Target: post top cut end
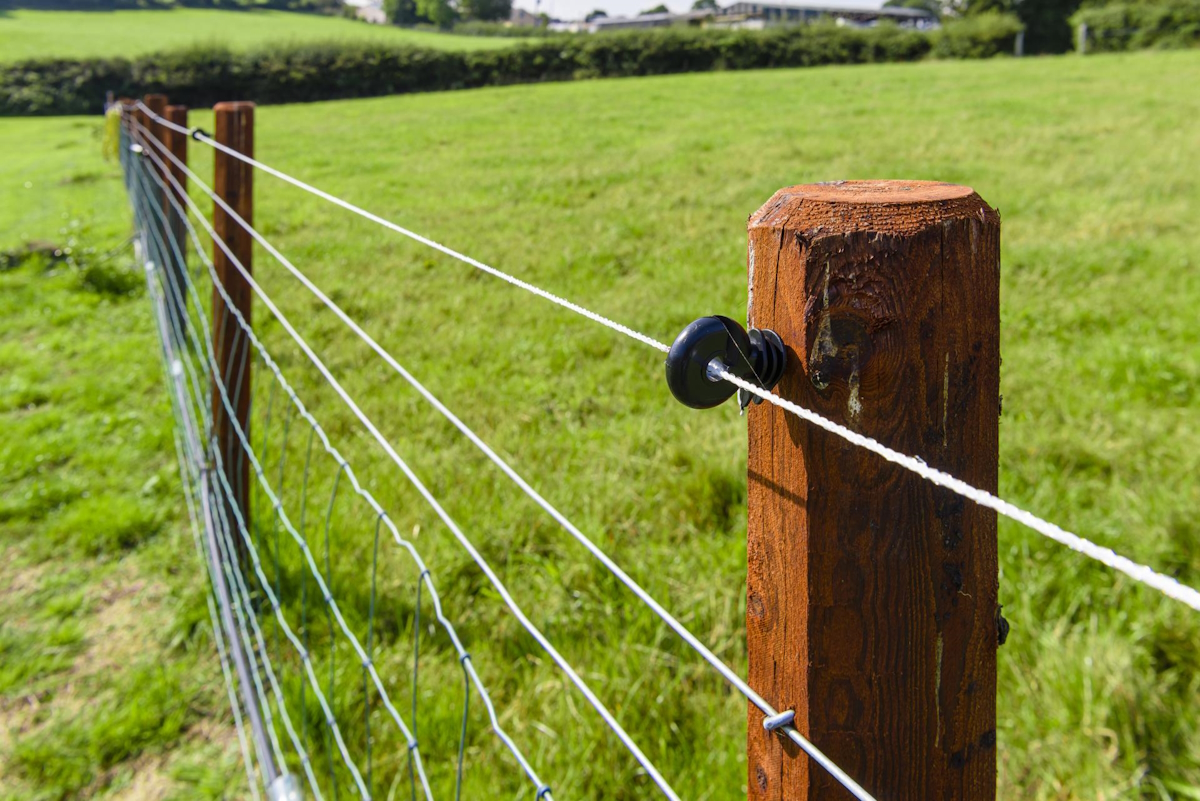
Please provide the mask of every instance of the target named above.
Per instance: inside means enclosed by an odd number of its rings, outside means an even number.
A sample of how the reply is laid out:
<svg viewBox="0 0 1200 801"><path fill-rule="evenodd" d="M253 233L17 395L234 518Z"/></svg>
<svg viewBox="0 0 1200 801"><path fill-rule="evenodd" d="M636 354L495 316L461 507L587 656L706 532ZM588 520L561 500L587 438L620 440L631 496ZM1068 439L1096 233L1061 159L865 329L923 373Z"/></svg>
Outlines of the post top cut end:
<svg viewBox="0 0 1200 801"><path fill-rule="evenodd" d="M970 197L975 192L969 187L941 182L926 181L858 180L825 182L794 186L784 191L806 199L835 203L868 204L899 204L955 200Z"/></svg>
<svg viewBox="0 0 1200 801"><path fill-rule="evenodd" d="M250 101L223 101L213 106L214 112L243 112L248 110L252 111L255 107L254 103Z"/></svg>
<svg viewBox="0 0 1200 801"><path fill-rule="evenodd" d="M816 236L862 231L904 235L953 219L975 218L982 224L998 224L999 216L970 187L935 181L859 180L806 184L782 188L750 218L748 227L810 231Z"/></svg>

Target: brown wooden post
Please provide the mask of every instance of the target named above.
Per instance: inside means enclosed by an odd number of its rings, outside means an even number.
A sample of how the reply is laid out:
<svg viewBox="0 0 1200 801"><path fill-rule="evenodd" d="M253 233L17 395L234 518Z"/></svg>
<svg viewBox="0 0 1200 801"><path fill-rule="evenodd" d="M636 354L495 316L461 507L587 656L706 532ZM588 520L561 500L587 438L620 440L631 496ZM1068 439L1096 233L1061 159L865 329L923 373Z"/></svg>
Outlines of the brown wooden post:
<svg viewBox="0 0 1200 801"><path fill-rule="evenodd" d="M750 684L780 710L794 709L797 728L877 798L892 801L994 801L996 789L996 650L998 646L998 571L995 515L767 403L749 411L748 637ZM788 368L777 390L784 397L991 492L997 489L999 389L999 216L971 188L931 182L868 181L796 186L781 190L749 220L750 325L776 330L788 347ZM764 732L761 714L751 706L748 737L749 797L757 801L820 801L852 798L823 769L781 736Z"/></svg>
<svg viewBox="0 0 1200 801"><path fill-rule="evenodd" d="M121 130L119 160L123 167L127 167L130 154L128 150L133 141L133 123L136 118L135 113L132 109L133 102L132 98L121 96L116 101L121 111ZM127 189L129 177L127 172L125 177Z"/></svg>
<svg viewBox="0 0 1200 801"><path fill-rule="evenodd" d="M139 112L147 131L146 149L150 155L145 156L145 167L162 182L162 189L152 176L147 178L147 190L150 194L149 201L161 208L161 214L148 208L146 223L155 234L152 238L153 258L164 270L165 307L171 321L171 330L183 338L187 327L185 275L186 263L181 264L173 244L183 245L176 236L177 229L172 220L168 175L172 172L170 162L156 142L166 146L173 132L150 114ZM144 105L160 118L166 118L169 100L165 94L148 94L143 99Z"/></svg>
<svg viewBox="0 0 1200 801"><path fill-rule="evenodd" d="M148 128L148 121L149 119L145 112L139 107L135 107L133 111L133 117L136 122L137 123L144 128ZM137 129L136 133L139 138L145 135L141 129ZM131 102L135 104L136 100Z"/></svg>
<svg viewBox="0 0 1200 801"><path fill-rule="evenodd" d="M142 117L141 121L148 131L148 136L165 144L168 129L160 123L153 120L151 115L139 111ZM160 94L149 94L144 97L143 102L154 114L163 117L168 103L167 95ZM163 162L169 161L152 142L147 142L147 146L157 159ZM157 192L157 184L152 183L153 191L160 195L160 202L164 210L168 205L165 193ZM165 184L168 183L165 177L166 171L158 168L153 159L149 159L149 164L153 165Z"/></svg>
<svg viewBox="0 0 1200 801"><path fill-rule="evenodd" d="M188 242L187 229L185 223L187 175L182 165L187 165L189 135L164 127L164 144L177 162L164 158L167 163L170 180L165 181L170 191L165 204L165 208L170 234L178 249L178 254L173 254L180 277L186 280L186 276L182 275L187 269L186 258ZM187 129L188 107L180 105L168 105L165 109L164 116L169 122ZM180 207L177 211L175 203Z"/></svg>
<svg viewBox="0 0 1200 801"><path fill-rule="evenodd" d="M237 422L248 439L251 386L251 363L248 340L221 294L213 287L213 324L214 350L220 375L215 376L212 400L214 446L221 455L225 479L232 491L227 499L226 518L231 527L236 523L227 503L235 503L249 526L249 488L250 473L247 454L241 445L225 406L221 391L223 386L235 410ZM253 225L253 168L220 150L214 150L214 192L249 225ZM215 105L215 141L252 158L254 152L254 104L247 102L226 102ZM215 243L213 254L215 273L236 309L248 325L251 321L251 289L243 274L220 244ZM219 205L215 205L213 223L216 239L226 246L244 270L251 272L252 240L245 228Z"/></svg>

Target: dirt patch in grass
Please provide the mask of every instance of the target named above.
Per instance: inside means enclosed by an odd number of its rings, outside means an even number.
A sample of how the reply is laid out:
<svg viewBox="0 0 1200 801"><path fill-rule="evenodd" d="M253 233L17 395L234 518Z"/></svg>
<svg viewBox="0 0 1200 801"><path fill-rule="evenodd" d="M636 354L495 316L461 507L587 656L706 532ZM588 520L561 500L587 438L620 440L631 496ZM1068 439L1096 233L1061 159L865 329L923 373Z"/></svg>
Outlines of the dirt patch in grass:
<svg viewBox="0 0 1200 801"><path fill-rule="evenodd" d="M117 575L106 579L100 584L89 628L88 645L76 661L72 672L74 677L82 679L112 670L119 670L144 656L156 640L156 621L161 622L161 617L155 613L169 591L162 583L136 578L136 571L123 569Z"/></svg>
<svg viewBox="0 0 1200 801"><path fill-rule="evenodd" d="M16 599L29 594L40 586L41 579L45 571L45 566L36 564L21 564L22 550L16 546L9 546L0 551L0 557L9 568L0 572L0 607L7 610ZM11 566L20 564L15 569Z"/></svg>

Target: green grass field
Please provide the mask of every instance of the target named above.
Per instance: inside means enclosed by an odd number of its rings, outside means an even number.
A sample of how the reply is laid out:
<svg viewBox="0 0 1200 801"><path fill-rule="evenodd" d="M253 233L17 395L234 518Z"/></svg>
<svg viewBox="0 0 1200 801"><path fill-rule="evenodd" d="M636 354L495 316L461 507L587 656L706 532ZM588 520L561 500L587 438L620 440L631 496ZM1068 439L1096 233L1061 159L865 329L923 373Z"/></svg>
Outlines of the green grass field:
<svg viewBox="0 0 1200 801"><path fill-rule="evenodd" d="M745 317L745 219L781 185L846 178L922 178L968 183L1003 214L1001 495L1194 585L1200 583L1200 180L1197 176L1200 52L729 73L572 83L259 109L258 157L425 234L664 340L701 313ZM0 121L0 250L38 239L71 248L83 266L21 266L0 275L0 716L0 798L241 796L244 783L174 466L169 416L145 295L123 272L130 227L116 168L99 160L99 119ZM528 478L730 663L744 667L745 424L733 408L694 413L669 398L657 354L264 176L257 179L256 221L267 235ZM1000 523L1001 600L1013 631L1000 653L999 756L1002 799L1200 798L1200 620L1192 613L1004 520ZM717 801L743 795L745 705L348 332L260 251L255 274L497 568L515 594L687 798ZM655 798L629 758L510 617L470 561L260 306L255 326L344 454L429 561L447 608L495 699L504 724L561 798ZM419 694L422 750L442 794L450 787L461 707L461 676L445 638L424 633ZM381 546L377 661L401 710L408 710L415 571L395 549ZM330 515L335 587L360 632L365 625L373 517L342 493ZM532 796L473 701L464 798ZM258 370L254 429L279 472L295 520L306 437L283 438L283 408ZM374 781L379 798L407 797L403 743L374 705ZM353 751L363 752L362 692L350 649L336 651L337 707ZM314 455L306 531L319 547L336 466ZM287 546L281 561L289 619L298 620L300 558ZM328 670L325 618L308 610L320 671ZM276 659L298 704L298 662L285 647ZM209 176L212 155L193 145L193 165ZM324 740L310 734L318 765L325 766Z"/></svg>
<svg viewBox="0 0 1200 801"><path fill-rule="evenodd" d="M513 39L461 36L380 26L334 17L267 10L231 11L208 9L176 9L93 12L16 10L0 12L0 63L35 58L132 57L189 46L218 43L238 50L282 44L337 40L382 42L442 49L475 49L511 46Z"/></svg>

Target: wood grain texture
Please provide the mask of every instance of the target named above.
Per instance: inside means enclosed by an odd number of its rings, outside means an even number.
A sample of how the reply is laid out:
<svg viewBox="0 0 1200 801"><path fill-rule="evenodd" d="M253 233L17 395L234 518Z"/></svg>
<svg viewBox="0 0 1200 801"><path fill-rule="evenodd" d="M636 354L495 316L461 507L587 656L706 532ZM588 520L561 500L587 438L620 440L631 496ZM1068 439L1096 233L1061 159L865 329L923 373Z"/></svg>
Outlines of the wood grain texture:
<svg viewBox="0 0 1200 801"><path fill-rule="evenodd" d="M750 683L779 709L795 709L797 727L870 792L889 801L944 799L991 801L995 796L995 728L998 570L995 515L765 403L749 411L748 637ZM997 489L999 390L999 216L969 188L930 182L843 182L784 188L749 219L750 325L774 329L788 347L788 368L777 390L787 398L984 489ZM850 799L849 793L791 744L762 730L762 713L749 709L748 796L756 801Z"/></svg>
<svg viewBox="0 0 1200 801"><path fill-rule="evenodd" d="M213 332L216 361L222 375L217 377L227 389L238 422L248 439L251 395L251 373L250 344L220 293L213 287ZM251 479L248 456L234 430L217 386L214 380L212 407L215 444L222 457L222 467L236 503L249 526L249 483ZM214 150L214 192L249 225L253 225L253 167L221 151ZM254 156L254 103L219 103L215 108L215 140L247 156ZM248 324L252 323L250 285L221 246L214 244L213 261L216 274L236 308ZM252 272L252 240L245 228L218 205L214 205L213 227L216 239L223 243L247 272ZM235 519L227 509L229 521Z"/></svg>

